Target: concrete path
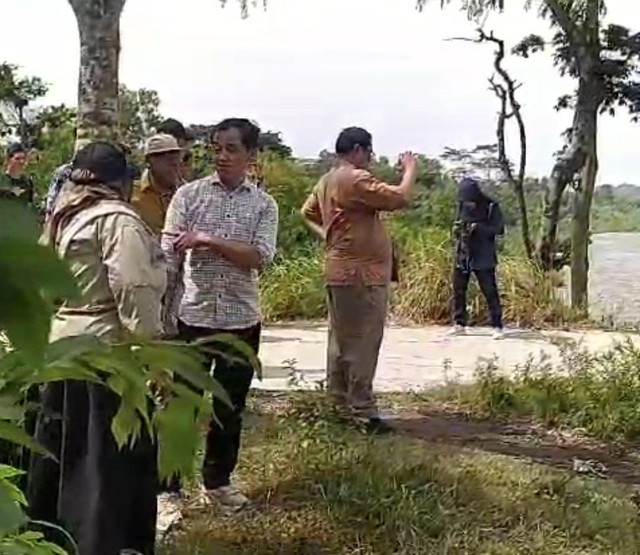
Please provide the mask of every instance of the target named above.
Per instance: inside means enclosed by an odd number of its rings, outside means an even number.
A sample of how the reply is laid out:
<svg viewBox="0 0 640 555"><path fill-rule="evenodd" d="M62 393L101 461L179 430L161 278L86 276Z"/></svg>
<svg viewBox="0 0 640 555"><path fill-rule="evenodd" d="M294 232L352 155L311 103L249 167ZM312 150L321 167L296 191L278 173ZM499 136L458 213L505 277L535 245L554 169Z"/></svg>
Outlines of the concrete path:
<svg viewBox="0 0 640 555"><path fill-rule="evenodd" d="M462 337L447 337L447 328L434 327L418 328L391 326L387 329L381 353L375 385L376 391L400 391L419 390L443 384L448 380L471 381L479 361L495 358L499 367L508 372L532 358L548 357L553 362L559 362L559 344L575 341L594 352L602 351L629 338L640 346L640 336L597 331L569 332L543 332L523 330L509 330L504 340L494 342L488 329L480 329ZM264 368L264 380L254 382L254 387L269 390L290 390L289 377L293 367L303 379L302 387L315 387L316 382L325 379L325 366L327 330L324 324L296 324L268 327L264 330L261 357Z"/></svg>

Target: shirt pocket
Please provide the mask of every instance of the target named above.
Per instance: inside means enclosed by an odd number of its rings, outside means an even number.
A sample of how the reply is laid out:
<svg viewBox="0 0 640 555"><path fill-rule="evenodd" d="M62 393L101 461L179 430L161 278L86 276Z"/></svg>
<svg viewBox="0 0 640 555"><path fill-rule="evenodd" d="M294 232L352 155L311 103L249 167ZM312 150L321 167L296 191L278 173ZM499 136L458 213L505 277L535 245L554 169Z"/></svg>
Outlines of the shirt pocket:
<svg viewBox="0 0 640 555"><path fill-rule="evenodd" d="M257 212L248 208L238 211L232 221L232 234L234 239L242 241L249 242L252 240L255 233L255 229L257 224Z"/></svg>

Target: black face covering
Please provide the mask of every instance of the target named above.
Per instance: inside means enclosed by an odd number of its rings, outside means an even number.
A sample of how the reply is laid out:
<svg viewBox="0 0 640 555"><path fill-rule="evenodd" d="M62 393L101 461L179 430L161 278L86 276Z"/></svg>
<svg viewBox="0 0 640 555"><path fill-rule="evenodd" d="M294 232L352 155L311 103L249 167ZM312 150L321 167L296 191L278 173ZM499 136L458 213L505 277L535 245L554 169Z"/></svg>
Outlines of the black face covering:
<svg viewBox="0 0 640 555"><path fill-rule="evenodd" d="M464 222L479 222L486 221L488 218L490 199L482 192L477 181L471 178L464 178L460 183L458 189L459 213L459 218Z"/></svg>

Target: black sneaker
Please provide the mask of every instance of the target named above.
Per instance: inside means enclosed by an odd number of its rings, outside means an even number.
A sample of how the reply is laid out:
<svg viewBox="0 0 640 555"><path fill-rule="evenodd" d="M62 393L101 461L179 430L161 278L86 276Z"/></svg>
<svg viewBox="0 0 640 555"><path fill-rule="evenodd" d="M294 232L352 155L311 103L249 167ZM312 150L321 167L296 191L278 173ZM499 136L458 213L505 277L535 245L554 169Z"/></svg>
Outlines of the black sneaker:
<svg viewBox="0 0 640 555"><path fill-rule="evenodd" d="M374 417L369 419L366 424L365 430L368 434L375 435L386 435L394 432L394 429L388 424L382 420L378 417Z"/></svg>

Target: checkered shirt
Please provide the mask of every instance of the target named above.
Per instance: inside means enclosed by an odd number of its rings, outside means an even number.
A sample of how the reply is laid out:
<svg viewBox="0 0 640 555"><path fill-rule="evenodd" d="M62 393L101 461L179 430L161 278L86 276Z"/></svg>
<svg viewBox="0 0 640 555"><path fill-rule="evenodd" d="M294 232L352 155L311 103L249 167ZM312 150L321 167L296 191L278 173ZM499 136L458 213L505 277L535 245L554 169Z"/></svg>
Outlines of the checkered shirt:
<svg viewBox="0 0 640 555"><path fill-rule="evenodd" d="M198 231L206 234L253 245L259 251L263 268L272 261L276 250L278 210L275 200L248 179L234 190L229 190L222 185L216 175L184 185L177 190L168 208L162 239L162 246L170 267L169 284L165 300L165 326L174 326L176 317L189 325L219 330L243 329L260 322L258 271L239 268L223 257L205 250L190 250L181 256L173 250L172 244L175 239L175 234L184 231ZM182 272L183 288L179 288L180 269ZM177 299L179 289L183 289L181 299Z"/></svg>

